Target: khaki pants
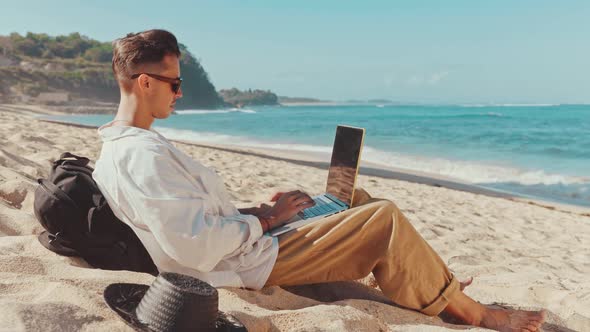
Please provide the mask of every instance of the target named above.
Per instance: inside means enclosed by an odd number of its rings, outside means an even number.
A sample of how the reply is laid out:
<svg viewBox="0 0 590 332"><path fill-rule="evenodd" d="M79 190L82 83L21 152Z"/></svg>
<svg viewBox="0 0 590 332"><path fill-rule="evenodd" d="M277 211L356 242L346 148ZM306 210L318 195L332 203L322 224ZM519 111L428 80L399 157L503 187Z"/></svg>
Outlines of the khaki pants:
<svg viewBox="0 0 590 332"><path fill-rule="evenodd" d="M459 291L459 284L440 257L417 232L400 211L391 201L372 198L364 189L356 189L353 208L279 236L279 255L266 285L295 285L360 279L372 272L382 292L396 304L433 316L443 311L455 293Z"/></svg>

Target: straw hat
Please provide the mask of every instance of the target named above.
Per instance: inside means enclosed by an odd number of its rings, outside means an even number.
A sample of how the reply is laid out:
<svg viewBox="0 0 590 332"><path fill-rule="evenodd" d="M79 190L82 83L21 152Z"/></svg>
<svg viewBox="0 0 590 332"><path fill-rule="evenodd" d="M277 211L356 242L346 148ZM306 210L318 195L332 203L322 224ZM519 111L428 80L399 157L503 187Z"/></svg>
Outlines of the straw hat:
<svg viewBox="0 0 590 332"><path fill-rule="evenodd" d="M217 332L224 331L248 331L234 316L218 311L218 293L216 289L205 282L189 276L173 273L161 273L150 286L138 284L120 283L111 284L104 290L104 298L108 306L113 310L130 326L139 331L213 331Z"/></svg>

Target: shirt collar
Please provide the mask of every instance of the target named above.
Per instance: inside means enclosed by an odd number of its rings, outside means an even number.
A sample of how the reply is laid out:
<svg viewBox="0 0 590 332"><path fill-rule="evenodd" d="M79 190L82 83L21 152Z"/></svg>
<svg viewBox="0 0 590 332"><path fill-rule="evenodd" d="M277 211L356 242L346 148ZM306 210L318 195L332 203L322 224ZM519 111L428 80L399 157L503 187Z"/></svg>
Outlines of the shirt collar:
<svg viewBox="0 0 590 332"><path fill-rule="evenodd" d="M98 133L103 141L110 141L129 136L156 136L160 139L161 135L150 127L149 130L137 127L131 126L126 126L114 125L114 121L105 124L98 128Z"/></svg>

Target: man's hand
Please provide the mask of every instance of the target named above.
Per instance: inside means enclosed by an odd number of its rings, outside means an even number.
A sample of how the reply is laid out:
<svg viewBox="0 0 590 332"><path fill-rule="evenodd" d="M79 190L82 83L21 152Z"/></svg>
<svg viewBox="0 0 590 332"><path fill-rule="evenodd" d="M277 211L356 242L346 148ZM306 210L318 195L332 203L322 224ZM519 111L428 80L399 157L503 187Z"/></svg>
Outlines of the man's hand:
<svg viewBox="0 0 590 332"><path fill-rule="evenodd" d="M282 192L277 192L271 199L270 201L273 202L275 202L284 194L286 193Z"/></svg>
<svg viewBox="0 0 590 332"><path fill-rule="evenodd" d="M262 203L259 207L242 208L237 210L242 214L245 214L257 216L257 217L262 215L266 213L270 210L271 206L267 204Z"/></svg>
<svg viewBox="0 0 590 332"><path fill-rule="evenodd" d="M261 219L264 228L266 227L265 231L284 225L287 221L296 215L296 214L305 209L315 205L315 203L311 197L307 194L298 190L285 193L279 193L272 199L276 198L276 203L265 213L257 217Z"/></svg>

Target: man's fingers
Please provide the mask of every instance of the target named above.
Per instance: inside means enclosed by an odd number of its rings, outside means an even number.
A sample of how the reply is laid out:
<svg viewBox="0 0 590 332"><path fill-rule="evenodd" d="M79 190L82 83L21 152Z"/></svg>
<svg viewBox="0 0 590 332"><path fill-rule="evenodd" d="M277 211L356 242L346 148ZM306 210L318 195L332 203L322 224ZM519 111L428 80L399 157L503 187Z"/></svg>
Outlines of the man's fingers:
<svg viewBox="0 0 590 332"><path fill-rule="evenodd" d="M286 194L287 198L286 199L290 202L292 202L298 199L303 195L305 195L305 193L303 193L300 191L293 191Z"/></svg>
<svg viewBox="0 0 590 332"><path fill-rule="evenodd" d="M308 201L312 202L313 205L315 205L315 202L313 198L306 194L305 195L305 200Z"/></svg>
<svg viewBox="0 0 590 332"><path fill-rule="evenodd" d="M281 196L285 194L284 192L279 192L277 193L272 197L270 201L273 202L275 202L280 199Z"/></svg>
<svg viewBox="0 0 590 332"><path fill-rule="evenodd" d="M304 192L300 192L300 195L299 196L307 197L307 198L311 199L311 196Z"/></svg>
<svg viewBox="0 0 590 332"><path fill-rule="evenodd" d="M293 194L293 199L296 200L306 196L306 194L301 192L298 193L294 195Z"/></svg>
<svg viewBox="0 0 590 332"><path fill-rule="evenodd" d="M305 210L306 209L316 204L315 203L314 201L308 202L310 201L306 201L296 206L299 211Z"/></svg>
<svg viewBox="0 0 590 332"><path fill-rule="evenodd" d="M291 191L289 192L279 192L274 195L271 199L271 202L275 202L279 200L280 199L284 196L287 198L289 198L298 193L295 191Z"/></svg>
<svg viewBox="0 0 590 332"><path fill-rule="evenodd" d="M311 206L314 205L315 205L315 203L312 198L307 195L303 195L294 200L293 203L294 204L298 206L303 204L307 204Z"/></svg>
<svg viewBox="0 0 590 332"><path fill-rule="evenodd" d="M291 199L291 200L295 198L295 197L301 193L299 190L296 190L294 191L287 192L285 195L289 198L287 199Z"/></svg>

